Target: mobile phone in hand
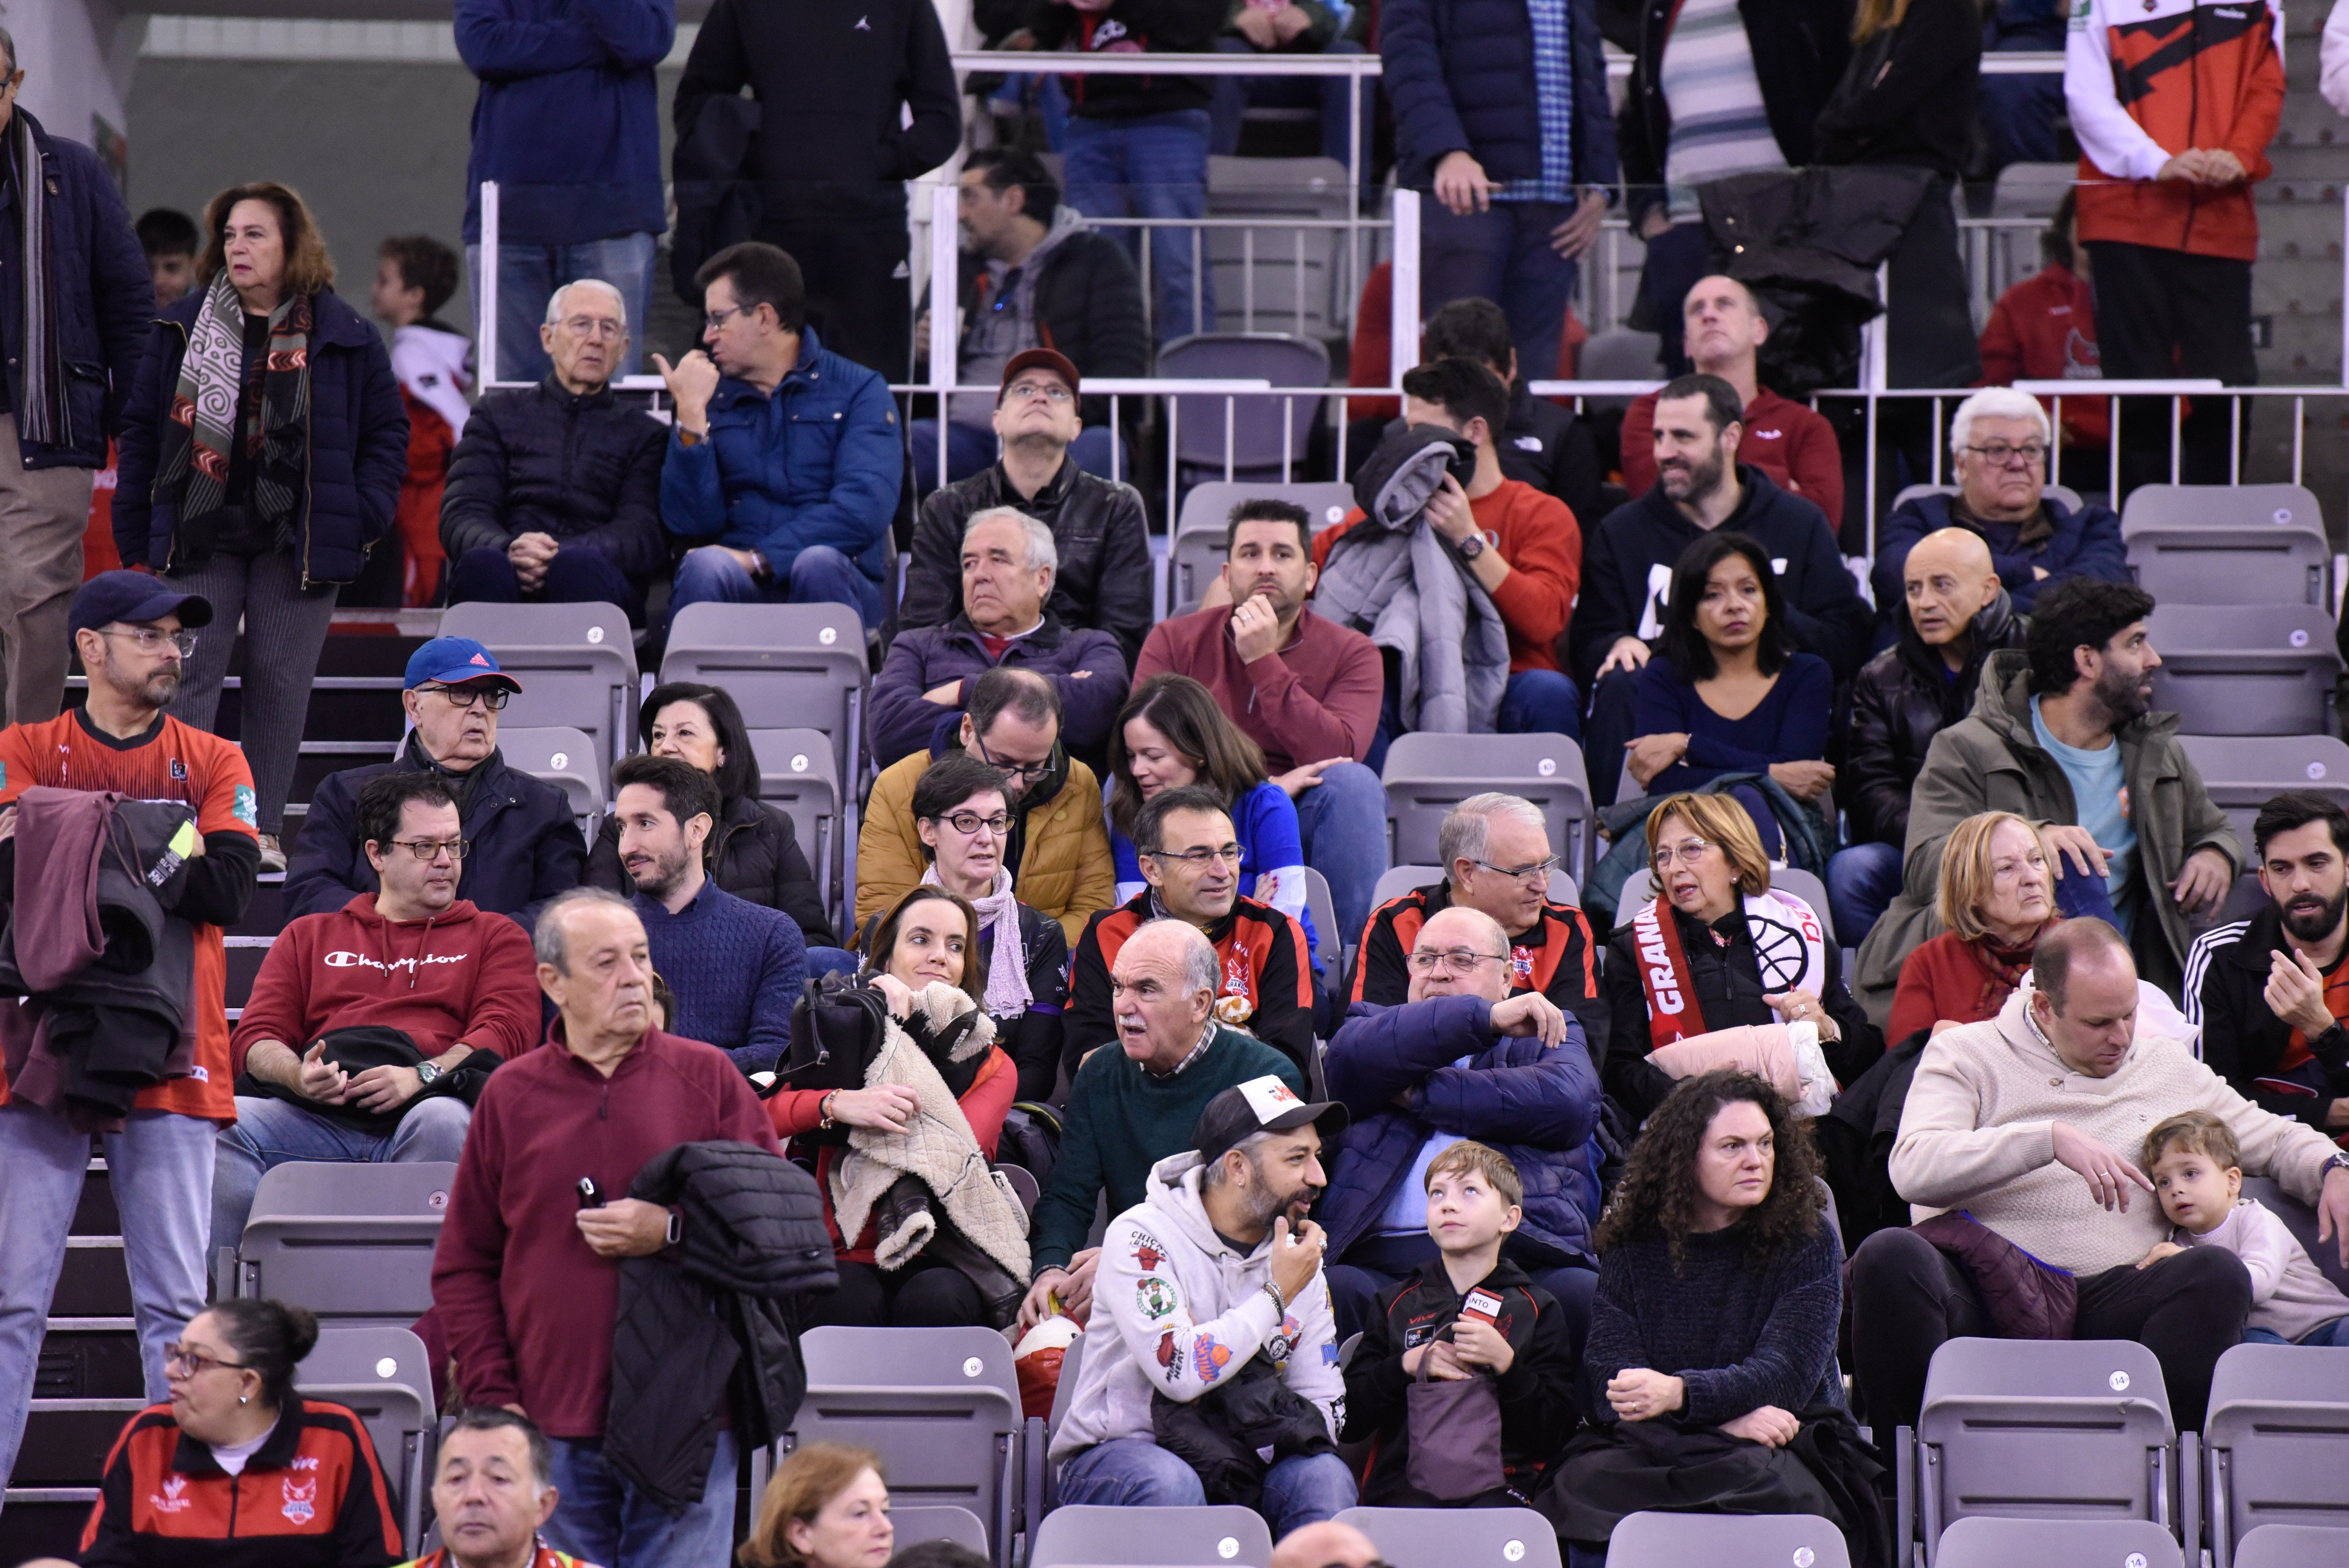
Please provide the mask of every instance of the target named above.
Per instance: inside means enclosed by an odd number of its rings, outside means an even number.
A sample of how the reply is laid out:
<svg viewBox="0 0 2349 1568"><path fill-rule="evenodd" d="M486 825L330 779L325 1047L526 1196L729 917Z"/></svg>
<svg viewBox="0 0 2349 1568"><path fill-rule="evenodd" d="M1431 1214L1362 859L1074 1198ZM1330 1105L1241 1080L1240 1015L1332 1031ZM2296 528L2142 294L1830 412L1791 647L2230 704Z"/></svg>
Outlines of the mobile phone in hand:
<svg viewBox="0 0 2349 1568"><path fill-rule="evenodd" d="M575 1188L579 1207L582 1211L604 1207L605 1201L594 1178L589 1176L579 1179Z"/></svg>

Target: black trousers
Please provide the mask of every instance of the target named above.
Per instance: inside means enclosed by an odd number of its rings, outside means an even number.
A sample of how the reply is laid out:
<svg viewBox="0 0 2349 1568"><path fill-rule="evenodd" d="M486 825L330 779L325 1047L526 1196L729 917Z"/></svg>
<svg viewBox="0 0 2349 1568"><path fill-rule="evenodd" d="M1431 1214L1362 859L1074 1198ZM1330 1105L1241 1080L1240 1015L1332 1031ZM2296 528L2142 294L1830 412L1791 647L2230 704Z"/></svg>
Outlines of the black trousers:
<svg viewBox="0 0 2349 1568"><path fill-rule="evenodd" d="M2251 263L2114 241L2093 241L2085 244L2093 264L2098 349L2103 374L2108 379L2215 378L2229 385L2256 385L2258 369L2251 341ZM2124 493L2143 483L2168 481L2170 400L2158 397L2121 399L2121 478ZM2236 399L2205 396L2193 398L2180 428L2180 477L2185 483L2219 484L2230 482L2230 433ZM2249 436L2249 409L2244 408L2244 435Z"/></svg>
<svg viewBox="0 0 2349 1568"><path fill-rule="evenodd" d="M968 1277L952 1266L929 1263L918 1258L901 1270L885 1273L873 1264L836 1259L840 1285L832 1295L807 1297L807 1320L810 1326L984 1326L987 1320L983 1303Z"/></svg>
<svg viewBox="0 0 2349 1568"><path fill-rule="evenodd" d="M903 383L910 378L912 337L908 232L902 213L885 222L796 211L777 211L772 199L754 237L788 252L800 265L805 284L808 318L824 347L879 372L890 382Z"/></svg>
<svg viewBox="0 0 2349 1568"><path fill-rule="evenodd" d="M1906 1228L1879 1231L1868 1238L1850 1258L1852 1371L1865 1414L1889 1460L1894 1427L1917 1425L1931 1354L1948 1338L1997 1336L1966 1272L1930 1243ZM2251 1279L2240 1258L2220 1247L2196 1247L2142 1270L2128 1264L2079 1279L2075 1339L2131 1339L2151 1349L2161 1367L2176 1425L2181 1429L2199 1429L2204 1420L2216 1361L2239 1341L2251 1302Z"/></svg>

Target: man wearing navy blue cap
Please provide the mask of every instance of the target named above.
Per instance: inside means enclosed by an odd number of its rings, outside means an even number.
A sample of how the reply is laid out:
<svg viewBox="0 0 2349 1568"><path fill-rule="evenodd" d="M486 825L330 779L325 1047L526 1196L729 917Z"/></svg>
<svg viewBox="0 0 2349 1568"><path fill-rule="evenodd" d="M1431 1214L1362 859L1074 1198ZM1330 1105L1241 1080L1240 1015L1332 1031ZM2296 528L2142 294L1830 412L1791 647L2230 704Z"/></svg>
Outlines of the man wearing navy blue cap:
<svg viewBox="0 0 2349 1568"><path fill-rule="evenodd" d="M522 684L501 670L492 653L472 639L441 636L418 649L407 665L403 706L412 727L398 760L330 774L316 789L289 865L284 901L286 920L338 910L355 895L377 891L377 880L355 830L356 804L360 790L371 778L390 770L432 771L442 777L457 798L464 838L471 843L456 894L487 912L513 915L584 882L585 846L560 789L507 766L496 748L498 712Z"/></svg>

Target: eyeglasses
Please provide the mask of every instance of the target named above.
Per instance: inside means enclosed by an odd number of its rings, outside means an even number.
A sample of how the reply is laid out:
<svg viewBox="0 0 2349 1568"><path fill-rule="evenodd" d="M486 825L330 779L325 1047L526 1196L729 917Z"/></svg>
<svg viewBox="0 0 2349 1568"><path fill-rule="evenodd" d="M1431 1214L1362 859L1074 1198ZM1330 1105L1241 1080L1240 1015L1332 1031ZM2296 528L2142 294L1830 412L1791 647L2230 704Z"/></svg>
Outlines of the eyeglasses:
<svg viewBox="0 0 2349 1568"><path fill-rule="evenodd" d="M445 850L453 861L461 861L470 851L471 845L469 840L445 841L389 841L394 845L406 849L419 861L429 862L436 859Z"/></svg>
<svg viewBox="0 0 2349 1568"><path fill-rule="evenodd" d="M1223 861L1237 869L1244 863L1245 851L1237 843L1228 843L1220 847L1200 848L1180 852L1159 851L1144 852L1158 860L1180 861L1202 870L1217 861Z"/></svg>
<svg viewBox="0 0 2349 1568"><path fill-rule="evenodd" d="M982 738L975 737L981 759L1005 775L1008 779L1024 783L1030 780L1041 779L1051 771L1053 762L1050 757L1039 761L1022 761L998 759L992 757Z"/></svg>
<svg viewBox="0 0 2349 1568"><path fill-rule="evenodd" d="M478 701L492 712L502 711L513 694L507 688L471 686L430 686L419 689L442 695L453 707L469 708Z"/></svg>
<svg viewBox="0 0 2349 1568"><path fill-rule="evenodd" d="M1029 381L1022 381L1013 385L1009 390L1008 398L1017 401L1030 401L1041 398L1056 406L1065 405L1072 400L1073 394L1066 387L1056 384L1040 384Z"/></svg>
<svg viewBox="0 0 2349 1568"><path fill-rule="evenodd" d="M619 322L612 318L595 318L584 316L573 316L564 321L564 325L574 336L616 340L626 335L626 327Z"/></svg>
<svg viewBox="0 0 2349 1568"><path fill-rule="evenodd" d="M1538 861L1514 868L1504 868L1478 860L1472 860L1471 864L1504 878L1527 882L1541 882L1546 883L1549 873L1560 865L1559 857L1553 855Z"/></svg>
<svg viewBox="0 0 2349 1568"><path fill-rule="evenodd" d="M739 306L706 313L703 319L706 329L711 331L721 330L730 319L737 315L742 315L755 307Z"/></svg>
<svg viewBox="0 0 2349 1568"><path fill-rule="evenodd" d="M164 1347L163 1363L167 1375L178 1375L191 1377L210 1369L218 1368L240 1370L247 1369L248 1364L227 1361L191 1348L180 1343L171 1343Z"/></svg>
<svg viewBox="0 0 2349 1568"><path fill-rule="evenodd" d="M1473 975L1478 963L1489 961L1506 961L1508 954L1487 954L1462 949L1443 952L1430 951L1414 951L1407 956L1411 969L1422 974L1432 974L1441 965L1454 975L1463 976Z"/></svg>
<svg viewBox="0 0 2349 1568"><path fill-rule="evenodd" d="M1965 449L1981 457L1992 467L2003 468L2013 466L2018 458L2028 467L2043 464L2048 454L2048 446L2039 443L2028 443L2017 446L1998 442L1984 446L1968 446Z"/></svg>
<svg viewBox="0 0 2349 1568"><path fill-rule="evenodd" d="M176 649L184 657L192 655L199 640L195 632L184 630L168 633L150 628L141 628L132 631L102 630L101 635L132 641L141 653L151 655L158 654L167 645Z"/></svg>
<svg viewBox="0 0 2349 1568"><path fill-rule="evenodd" d="M1659 844L1651 857L1651 866L1658 872L1667 872L1676 861L1695 868L1713 848L1707 841L1700 839L1690 839L1677 846Z"/></svg>
<svg viewBox="0 0 2349 1568"><path fill-rule="evenodd" d="M977 812L965 810L933 818L932 821L944 821L952 827L955 831L965 836L975 836L982 828L999 838L1008 832L1011 820L1009 814L1001 812L983 817Z"/></svg>

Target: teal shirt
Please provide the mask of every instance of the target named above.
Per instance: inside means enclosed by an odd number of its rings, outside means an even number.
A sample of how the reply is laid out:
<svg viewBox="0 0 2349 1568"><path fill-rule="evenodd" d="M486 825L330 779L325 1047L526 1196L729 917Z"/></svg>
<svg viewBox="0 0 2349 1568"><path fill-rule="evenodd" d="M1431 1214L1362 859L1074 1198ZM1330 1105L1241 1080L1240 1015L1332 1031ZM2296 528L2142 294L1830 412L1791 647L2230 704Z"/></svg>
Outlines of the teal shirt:
<svg viewBox="0 0 2349 1568"><path fill-rule="evenodd" d="M2096 844L2111 852L2107 875L2107 892L2125 934L2130 932L2137 911L2137 835L2133 826L2123 770L2123 752L2116 738L2101 750L2085 750L2066 745L2054 736L2042 718L2039 696L2031 698L2032 723L2035 738L2065 772L2075 799L2077 825L2087 831Z"/></svg>
<svg viewBox="0 0 2349 1568"><path fill-rule="evenodd" d="M1124 1055L1114 1042L1093 1052L1078 1070L1068 1099L1063 1135L1050 1183L1034 1210L1030 1236L1033 1269L1067 1266L1075 1253L1086 1245L1100 1195L1105 1191L1111 1217L1142 1202L1150 1169L1159 1161L1194 1147L1192 1135L1208 1102L1221 1090L1270 1073L1278 1076L1302 1098L1308 1090L1302 1075L1285 1053L1220 1024L1215 1039L1203 1054L1174 1076L1154 1078Z"/></svg>

